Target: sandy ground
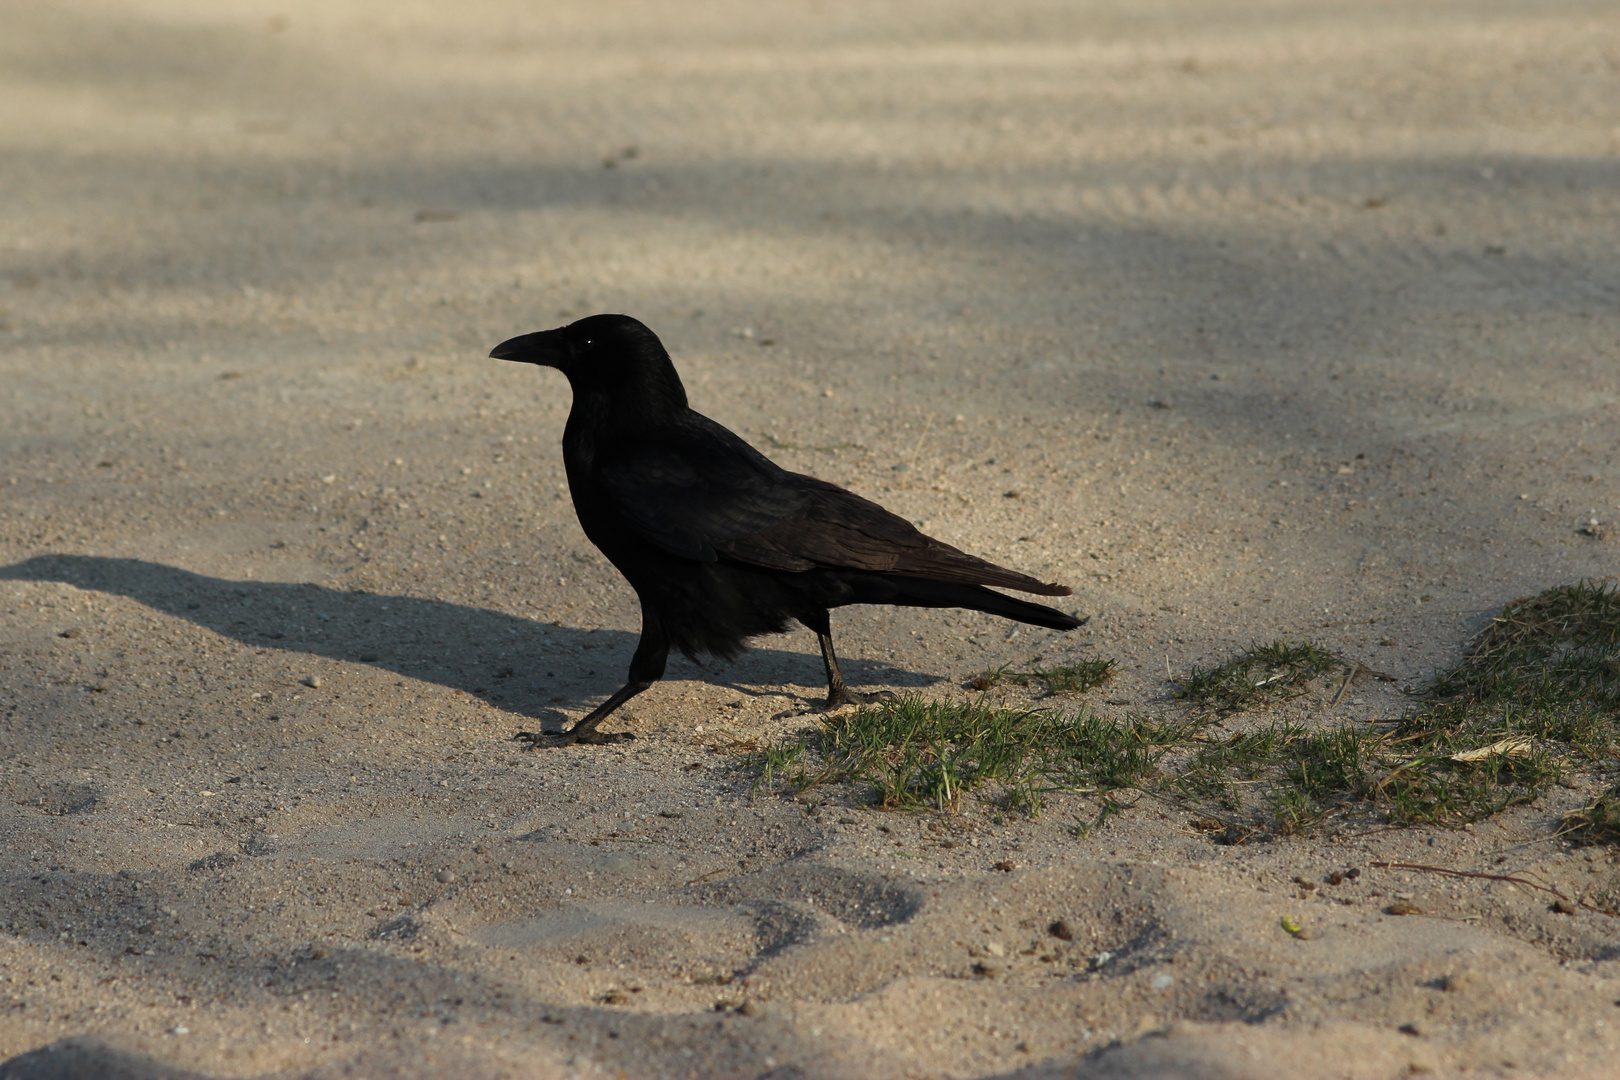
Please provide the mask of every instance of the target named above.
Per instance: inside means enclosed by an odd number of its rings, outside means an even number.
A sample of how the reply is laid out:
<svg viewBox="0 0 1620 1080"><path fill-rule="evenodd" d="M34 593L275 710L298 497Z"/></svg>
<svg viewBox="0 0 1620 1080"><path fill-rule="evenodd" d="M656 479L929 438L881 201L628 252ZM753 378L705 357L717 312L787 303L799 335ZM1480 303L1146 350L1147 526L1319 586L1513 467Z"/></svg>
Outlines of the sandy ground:
<svg viewBox="0 0 1620 1080"><path fill-rule="evenodd" d="M834 619L852 683L950 697L993 664L1113 655L1125 673L1089 703L1109 713L1170 708L1168 677L1256 640L1303 635L1416 685L1507 599L1620 569L1620 546L1577 531L1620 516L1620 8L1601 2L914 3L80 2L0 3L0 1077L1319 1077L1620 1076L1620 920L1549 912L1543 896L1502 884L1375 869L1374 860L1528 872L1576 889L1620 874L1613 850L1573 851L1545 838L1578 789L1465 831L1336 828L1310 838L1221 847L1152 798L1079 839L1096 805L1063 796L1032 822L971 802L959 816L908 815L762 793L715 743L793 732L822 691L813 637L789 633L730 665L674 664L669 679L621 714L632 745L524 755L507 736L576 716L619 684L639 623L633 595L574 523L557 446L568 394L560 375L483 359L502 338L599 310L634 313L665 336L695 404L786 464L852 486L965 548L1074 587L1088 626L1065 637L963 613L849 609ZM1388 718L1403 707L1398 685L1370 684L1332 708L1325 692L1293 706L1309 719Z"/></svg>

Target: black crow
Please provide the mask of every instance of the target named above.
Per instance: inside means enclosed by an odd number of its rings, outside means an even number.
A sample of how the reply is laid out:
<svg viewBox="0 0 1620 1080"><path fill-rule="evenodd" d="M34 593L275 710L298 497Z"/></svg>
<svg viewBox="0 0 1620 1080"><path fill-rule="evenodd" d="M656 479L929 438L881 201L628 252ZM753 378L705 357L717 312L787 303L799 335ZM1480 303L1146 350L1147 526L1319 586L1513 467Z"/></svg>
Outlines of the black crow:
<svg viewBox="0 0 1620 1080"><path fill-rule="evenodd" d="M573 403L562 440L564 462L576 513L585 533L635 588L642 606L642 631L625 686L561 734L520 733L537 747L610 743L634 737L596 731L601 720L662 677L671 645L688 655L737 656L752 636L782 632L794 618L818 635L828 681L828 708L872 700L849 689L841 678L830 634L829 609L851 604L968 608L1040 626L1069 631L1083 621L1055 609L1006 597L985 585L1056 597L1072 592L977 558L926 535L879 505L832 484L782 469L725 427L690 409L683 385L663 345L649 328L628 315L598 314L557 329L518 336L496 346L490 357L558 368L571 384Z"/></svg>

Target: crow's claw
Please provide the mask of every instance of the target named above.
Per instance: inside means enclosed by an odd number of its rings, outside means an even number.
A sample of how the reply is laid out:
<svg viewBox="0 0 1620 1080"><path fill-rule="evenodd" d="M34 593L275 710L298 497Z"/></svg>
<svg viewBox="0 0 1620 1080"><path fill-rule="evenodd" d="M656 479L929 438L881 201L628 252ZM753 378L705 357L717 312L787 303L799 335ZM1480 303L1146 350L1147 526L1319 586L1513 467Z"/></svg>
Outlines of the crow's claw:
<svg viewBox="0 0 1620 1080"><path fill-rule="evenodd" d="M896 695L891 691L885 690L868 693L862 693L851 690L847 687L840 687L830 693L823 711L830 711L847 706L858 706L876 704L894 699Z"/></svg>
<svg viewBox="0 0 1620 1080"><path fill-rule="evenodd" d="M617 732L607 733L593 730L582 732L569 730L555 733L539 732L519 732L513 736L513 740L528 743L523 749L552 749L578 745L606 745L634 740L635 734L627 732Z"/></svg>

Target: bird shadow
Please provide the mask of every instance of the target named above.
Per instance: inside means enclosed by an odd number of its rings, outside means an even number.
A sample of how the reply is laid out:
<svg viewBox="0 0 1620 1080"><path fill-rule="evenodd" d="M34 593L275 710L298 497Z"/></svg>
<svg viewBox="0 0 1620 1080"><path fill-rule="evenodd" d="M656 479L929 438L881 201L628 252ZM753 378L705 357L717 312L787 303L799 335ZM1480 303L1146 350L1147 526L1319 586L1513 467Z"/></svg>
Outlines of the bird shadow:
<svg viewBox="0 0 1620 1080"><path fill-rule="evenodd" d="M504 710L545 722L562 723L568 718L556 705L578 708L620 686L638 635L620 630L576 628L430 598L333 589L312 584L223 579L138 559L62 554L37 556L0 568L0 580L55 582L129 598L165 614L186 620L248 646L297 652L341 662L363 664L475 695ZM674 657L670 674L710 682L749 696L780 696L760 685L790 681L813 685L820 679L820 657L787 650L756 648L739 661L700 664ZM843 665L852 682L921 686L938 681L936 677L879 663L856 661Z"/></svg>

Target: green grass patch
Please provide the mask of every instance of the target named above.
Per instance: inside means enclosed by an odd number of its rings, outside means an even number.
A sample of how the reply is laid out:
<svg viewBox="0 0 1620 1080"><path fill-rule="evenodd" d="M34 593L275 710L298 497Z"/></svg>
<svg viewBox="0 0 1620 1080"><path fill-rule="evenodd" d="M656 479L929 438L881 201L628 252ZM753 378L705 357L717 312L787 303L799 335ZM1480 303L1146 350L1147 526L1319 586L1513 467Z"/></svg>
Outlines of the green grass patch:
<svg viewBox="0 0 1620 1080"><path fill-rule="evenodd" d="M1472 821L1514 804L1531 801L1569 769L1620 763L1620 592L1610 583L1577 583L1509 603L1473 641L1461 663L1437 675L1423 694L1421 705L1405 718L1390 738L1390 750L1409 756L1383 782L1396 821Z"/></svg>
<svg viewBox="0 0 1620 1080"><path fill-rule="evenodd" d="M1058 791L1100 793L1140 785L1167 750L1186 736L1178 725L1138 718L1116 723L1085 711L1067 715L1049 710L996 707L984 702L929 702L911 695L829 719L755 755L760 783L780 783L797 792L824 784L852 784L866 802L887 808L957 810L964 795L975 792L1004 807L1037 814L1046 795Z"/></svg>
<svg viewBox="0 0 1620 1080"><path fill-rule="evenodd" d="M1338 811L1360 811L1392 823L1457 825L1486 818L1514 805L1532 802L1571 768L1620 763L1620 597L1613 586L1583 582L1512 602L1474 639L1462 662L1436 676L1410 711L1391 727L1378 730L1347 724L1315 731L1285 720L1200 748L1167 785L1185 797L1210 800L1229 813L1242 813L1255 831L1298 832ZM1218 668L1197 670L1183 683L1182 696L1229 713L1252 706L1270 685L1300 686L1342 662L1313 645L1280 643L1245 653ZM1616 801L1599 800L1570 826L1594 842L1613 842Z"/></svg>
<svg viewBox="0 0 1620 1080"><path fill-rule="evenodd" d="M1333 653L1307 641L1295 642L1279 640L1267 645L1255 645L1227 662L1211 668L1194 667L1180 683L1175 696L1195 705L1207 707L1222 715L1238 713L1305 692L1311 682L1345 666L1345 662Z"/></svg>
<svg viewBox="0 0 1620 1080"><path fill-rule="evenodd" d="M1112 794L1133 787L1181 802L1202 815L1197 826L1238 843L1253 835L1303 833L1334 817L1353 816L1395 824L1461 825L1534 800L1572 769L1600 772L1620 767L1620 594L1612 584L1582 582L1509 603L1475 638L1459 664L1438 674L1399 720L1372 726L1344 723L1322 728L1283 718L1218 740L1208 737L1211 720L1305 692L1312 680L1343 670L1346 685L1368 670L1308 641L1252 647L1226 663L1188 674L1177 695L1194 706L1181 722L1135 715L1117 723L1089 712L995 707L985 702L928 702L910 696L833 719L752 755L759 782L800 790L822 784L852 784L867 802L888 808L957 810L967 794L1034 815L1054 791L1095 795L1102 808L1094 821L1076 823L1081 837L1129 805ZM1564 820L1561 833L1579 843L1620 843L1620 784ZM1045 679L1050 693L1063 693L1066 668L1015 673L1002 667L981 678L995 681ZM1097 661L1089 677L1107 679L1113 661Z"/></svg>

